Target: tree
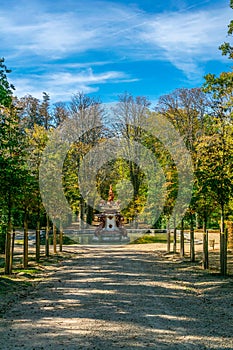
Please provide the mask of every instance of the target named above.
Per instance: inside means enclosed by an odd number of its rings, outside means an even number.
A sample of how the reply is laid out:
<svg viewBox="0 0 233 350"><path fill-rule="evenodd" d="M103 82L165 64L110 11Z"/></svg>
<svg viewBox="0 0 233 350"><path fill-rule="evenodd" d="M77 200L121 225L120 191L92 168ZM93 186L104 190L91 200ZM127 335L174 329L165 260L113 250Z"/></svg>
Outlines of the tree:
<svg viewBox="0 0 233 350"><path fill-rule="evenodd" d="M63 123L63 122L69 118L69 113L68 109L65 104L66 103L59 102L57 103L55 103L52 110L52 117L54 122L54 126L57 127Z"/></svg>
<svg viewBox="0 0 233 350"><path fill-rule="evenodd" d="M214 132L205 140L206 144L212 155L212 166L214 166L214 176L215 180L212 186L213 191L217 194L218 201L221 207L222 217L222 225L221 230L224 231L224 207L229 201L232 195L232 170L231 166L232 152L232 144L233 108L233 72L222 72L218 78L212 74L205 75L205 82L203 88L204 91L211 96L211 109L210 113L214 121L213 130Z"/></svg>
<svg viewBox="0 0 233 350"><path fill-rule="evenodd" d="M69 106L69 116L72 121L77 125L77 130L80 134L78 138L79 139L74 142L73 151L71 147L70 156L73 152L74 158L75 170L77 174L79 167L81 162L85 154L93 147L98 144L99 141L103 134L103 127L102 122L104 110L103 109L100 102L97 100L89 97L82 93L78 93L74 95ZM93 216L94 199L92 195L92 189L91 187L86 196L87 201L88 199L87 210L87 224L92 224ZM84 216L85 204L83 196L77 190L77 181L76 183L76 192L79 199L80 207L80 213L81 223L85 222L84 221ZM69 196L67 189L72 187L66 185L65 183L65 190ZM86 172L86 181L89 182L89 177ZM76 178L72 174L70 179Z"/></svg>
<svg viewBox="0 0 233 350"><path fill-rule="evenodd" d="M45 128L34 123L34 127L30 129L25 129L26 137L26 144L25 148L26 152L26 159L28 167L28 175L26 180L27 186L27 191L23 190L22 194L24 194L24 198L22 202L24 206L32 216L33 213L36 218L36 260L39 261L40 257L40 236L41 216L44 215L44 210L41 199L40 195L39 180L39 167L43 150L44 150L48 137L49 132L45 130Z"/></svg>
<svg viewBox="0 0 233 350"><path fill-rule="evenodd" d="M194 163L196 159L195 154L195 144L199 135L203 134L205 126L205 117L208 104L207 98L203 91L199 88L186 89L182 88L183 89L177 89L169 95L160 96L156 110L161 114L165 116L175 127L184 139L187 148L191 153Z"/></svg>
<svg viewBox="0 0 233 350"><path fill-rule="evenodd" d="M20 118L20 122L22 129L33 129L34 125L36 124L41 126L43 125L43 121L42 117L40 113L40 100L30 95L27 95L19 99L16 99L16 101L18 112Z"/></svg>
<svg viewBox="0 0 233 350"><path fill-rule="evenodd" d="M138 205L139 203L139 197L140 187L144 175L139 166L141 157L142 156L138 145L142 140L144 134L145 136L145 132L143 129L144 124L149 111L150 102L146 98L142 96L138 96L134 98L131 94L126 93L118 97L119 101L113 109L115 120L115 133L117 137L122 137L126 140L125 155L128 163L129 169L129 176L133 189L132 207L131 209L132 213L132 217L135 221L135 225L137 226L137 220L136 222L137 215L140 210Z"/></svg>
<svg viewBox="0 0 233 350"><path fill-rule="evenodd" d="M233 46L228 42L224 42L219 48L222 52L223 55L228 56L229 59L233 59ZM233 32L233 20L231 20L228 26L228 35L231 36L232 36ZM233 10L233 0L230 0L230 6Z"/></svg>
<svg viewBox="0 0 233 350"><path fill-rule="evenodd" d="M156 109L160 114L165 116L174 126L183 138L187 148L191 155L195 172L197 169L197 160L196 147L199 138L205 131L205 116L208 103L207 99L203 91L199 88L194 88L190 89L177 89L169 95L161 96L159 99L158 104ZM194 261L195 257L194 246L194 219L197 197L193 195L190 205L189 213L190 227L190 243L191 261ZM176 193L177 182L173 182L172 188L175 195ZM196 186L197 179L195 179L195 184ZM183 248L183 241L182 243L182 250ZM173 250L176 250L175 246Z"/></svg>
<svg viewBox="0 0 233 350"><path fill-rule="evenodd" d="M1 108L0 115L0 123L1 127L0 138L0 181L1 185L0 190L0 194L6 209L7 225L6 240L5 257L6 255L5 264L5 273L10 274L10 255L11 237L13 208L17 203L17 199L20 195L20 192L23 180L24 166L25 168L24 159L24 143L22 134L19 128L19 120L15 108L13 106L9 107Z"/></svg>
<svg viewBox="0 0 233 350"><path fill-rule="evenodd" d="M203 91L209 95L211 99L210 112L213 119L213 132L203 139L198 149L202 152L203 158L201 158L202 164L200 173L200 177L204 177L204 188L208 188L214 196L220 207L221 212L220 239L220 264L221 274L225 275L227 272L227 236L225 230L226 209L229 204L232 197L232 167L233 149L232 145L233 127L232 121L233 111L233 72L222 72L218 77L212 73L205 76L205 82L203 86ZM228 56L229 60L233 58L233 46L228 42L224 42L219 48L222 52L222 54ZM233 29L233 21L230 21L228 28L228 35L232 37ZM233 0L230 0L230 6L233 10ZM207 153L210 159L206 158ZM208 170L209 174L205 174Z"/></svg>
<svg viewBox="0 0 233 350"><path fill-rule="evenodd" d="M225 276L227 265L226 261L227 257L227 248L225 228L226 210L226 206L228 205L233 193L232 161L233 157L232 139L233 133L233 72L222 72L219 77L209 73L205 78L203 89L211 98L211 108L210 113L214 122L214 132L206 138L202 140L202 176L206 176L206 172L208 171L208 176L205 181L207 185L211 188L212 192L215 196L221 211L221 233L220 237L221 247L220 253L221 273ZM208 154L208 158L204 156Z"/></svg>
<svg viewBox="0 0 233 350"><path fill-rule="evenodd" d="M43 100L40 106L39 112L42 119L42 124L45 128L47 130L52 127L54 126L53 123L52 117L49 109L50 107L50 99L49 95L45 92L43 92Z"/></svg>
<svg viewBox="0 0 233 350"><path fill-rule="evenodd" d="M7 68L5 64L4 65L5 60L4 58L0 58L0 105L7 107L11 107L10 106L12 102L13 90L15 89L13 85L12 84L8 82L7 75L7 74L11 72L11 70Z"/></svg>

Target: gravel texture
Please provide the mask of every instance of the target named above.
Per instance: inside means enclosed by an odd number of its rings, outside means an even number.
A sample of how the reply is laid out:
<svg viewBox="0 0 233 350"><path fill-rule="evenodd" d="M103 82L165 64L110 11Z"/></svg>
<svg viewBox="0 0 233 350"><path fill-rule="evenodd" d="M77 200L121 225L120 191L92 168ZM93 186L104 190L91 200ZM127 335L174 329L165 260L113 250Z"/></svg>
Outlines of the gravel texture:
<svg viewBox="0 0 233 350"><path fill-rule="evenodd" d="M88 349L92 350L117 349L137 350L144 349L219 349L233 349L233 278L224 279L215 274L209 274L180 259L157 250L153 245L101 246L68 248L73 257L62 261L57 265L47 270L48 277L37 285L29 294L11 306L0 320L1 331L0 338L0 350L20 349L31 350L48 349L61 350Z"/></svg>

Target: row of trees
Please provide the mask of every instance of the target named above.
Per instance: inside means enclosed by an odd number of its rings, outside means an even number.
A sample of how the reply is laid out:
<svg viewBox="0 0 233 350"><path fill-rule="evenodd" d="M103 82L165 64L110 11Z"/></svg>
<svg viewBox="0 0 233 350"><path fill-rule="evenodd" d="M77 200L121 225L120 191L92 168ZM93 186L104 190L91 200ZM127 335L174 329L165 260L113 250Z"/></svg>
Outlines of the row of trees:
<svg viewBox="0 0 233 350"><path fill-rule="evenodd" d="M72 133L78 133L70 144L64 162L62 172L62 181L65 195L74 214L79 215L82 223L92 224L95 212L94 208L98 209L99 193L101 197L107 199L109 185L112 184L122 202L122 209L124 216L138 225L138 218L153 227L170 226L181 228L181 242L183 242L183 232L185 225L190 227L191 241L191 260L195 260L194 243L194 227L203 227L204 234L209 227L220 226L221 236L221 273L226 274L226 256L227 248L226 221L231 221L233 213L233 177L232 173L233 155L233 124L232 120L233 72L224 72L218 77L209 73L205 78L205 83L202 88L178 89L167 95L161 96L155 109L150 109L150 101L143 96L135 97L127 93L120 96L117 105L108 113L101 102L81 93L74 94L70 103L58 103L51 106L49 95L44 91L42 101L30 95L20 98L14 97L14 86L7 81L9 72L2 57L0 61L0 189L0 249L6 253L5 273L10 274L12 267L12 234L16 227L24 227L24 268L28 263L28 227L36 228L36 259L40 260L40 236L39 231L42 226L46 226L46 255L49 255L49 231L51 223L42 201L39 183L39 170L44 150L50 139L58 136L65 139ZM194 182L192 196L188 209L184 208L183 217L180 223L176 222L175 204L181 185L179 181L179 170L175 161L163 139L146 126L152 126L159 117L161 130L165 130L167 120L180 135L191 157ZM60 230L60 250L62 250L62 225L69 222L68 218L62 218L58 209L56 220L53 220L54 244L54 251L56 251L56 225ZM232 47L226 42L221 48L224 53L232 57ZM80 171L85 171L81 188L79 179ZM56 166L53 170L45 167L44 171L52 171L51 178L57 171ZM178 147L178 140L171 140L172 148ZM180 154L181 162L185 166L186 158ZM89 153L93 154L93 159L86 159ZM91 161L95 177L91 175ZM56 196L52 200L59 206ZM76 130L69 130L69 124L71 129L76 125ZM181 253L185 254L182 243ZM229 33L233 32L231 23ZM173 240L176 244L176 234Z"/></svg>

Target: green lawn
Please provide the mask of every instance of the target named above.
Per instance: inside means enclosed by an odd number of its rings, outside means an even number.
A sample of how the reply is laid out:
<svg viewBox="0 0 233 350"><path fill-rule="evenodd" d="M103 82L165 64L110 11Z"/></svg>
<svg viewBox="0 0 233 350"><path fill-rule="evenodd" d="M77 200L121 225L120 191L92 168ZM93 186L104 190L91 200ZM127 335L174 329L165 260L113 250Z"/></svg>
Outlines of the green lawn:
<svg viewBox="0 0 233 350"><path fill-rule="evenodd" d="M166 243L167 241L167 234L165 233L158 233L160 234L150 235L144 235L129 243L132 244L138 244L155 243ZM172 242L172 239L171 240Z"/></svg>

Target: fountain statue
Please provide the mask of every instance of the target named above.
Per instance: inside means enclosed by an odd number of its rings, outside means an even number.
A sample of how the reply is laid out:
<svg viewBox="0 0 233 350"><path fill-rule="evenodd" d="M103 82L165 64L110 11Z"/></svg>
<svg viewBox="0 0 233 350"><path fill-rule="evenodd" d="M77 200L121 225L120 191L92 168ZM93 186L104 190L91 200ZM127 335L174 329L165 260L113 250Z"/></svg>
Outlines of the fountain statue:
<svg viewBox="0 0 233 350"><path fill-rule="evenodd" d="M100 222L99 226L97 227L95 231L93 240L101 242L128 242L129 240L128 235L127 237L127 232L123 225L124 218L120 213L119 201L114 201L114 195L112 185L110 185L108 198L107 202L101 201L100 205L101 213L97 215Z"/></svg>

